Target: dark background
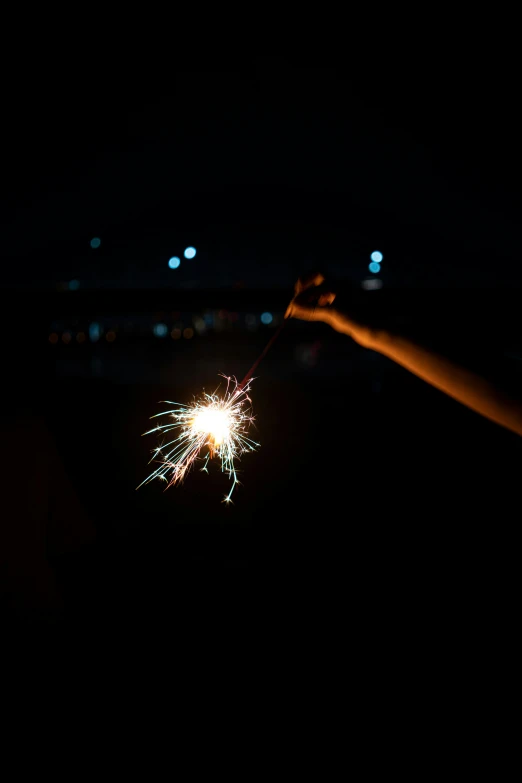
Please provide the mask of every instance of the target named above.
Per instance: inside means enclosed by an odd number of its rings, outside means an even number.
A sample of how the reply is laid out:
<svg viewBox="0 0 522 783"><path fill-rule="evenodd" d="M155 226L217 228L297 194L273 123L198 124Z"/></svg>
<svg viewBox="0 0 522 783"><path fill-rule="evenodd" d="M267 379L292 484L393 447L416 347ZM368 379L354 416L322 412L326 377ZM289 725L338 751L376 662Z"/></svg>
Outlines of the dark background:
<svg viewBox="0 0 522 783"><path fill-rule="evenodd" d="M154 436L141 437L162 399L184 400L217 384L219 372L243 377L279 324L299 274L312 269L360 285L367 279L371 251L382 251L381 289L367 292L375 305L412 322L435 345L517 387L522 357L519 296L521 269L519 128L514 106L515 73L509 45L498 55L479 42L441 62L415 53L402 64L375 56L356 70L338 50L315 56L255 53L171 58L153 70L137 59L114 65L109 52L99 56L42 50L27 69L18 65L15 79L6 77L3 104L1 246L5 416L43 415L57 444L67 472L96 529L96 542L52 560L71 622L107 625L127 623L170 629L182 617L196 625L221 629L226 618L238 629L254 615L282 634L293 628L325 628L341 637L355 617L393 639L406 627L429 637L437 620L457 630L486 613L499 618L512 591L514 544L518 515L520 439L452 401L377 354L366 351L322 325L290 322L258 369L252 392L260 450L241 460L241 484L228 507L220 502L229 482L217 471L189 474L183 486L164 491L159 482L134 490L147 474ZM197 248L194 260L182 258L187 245ZM182 257L178 270L167 267L173 254ZM91 340L92 323L100 324L101 338ZM168 326L165 338L153 333L156 324ZM274 316L271 325L259 322L265 311Z"/></svg>

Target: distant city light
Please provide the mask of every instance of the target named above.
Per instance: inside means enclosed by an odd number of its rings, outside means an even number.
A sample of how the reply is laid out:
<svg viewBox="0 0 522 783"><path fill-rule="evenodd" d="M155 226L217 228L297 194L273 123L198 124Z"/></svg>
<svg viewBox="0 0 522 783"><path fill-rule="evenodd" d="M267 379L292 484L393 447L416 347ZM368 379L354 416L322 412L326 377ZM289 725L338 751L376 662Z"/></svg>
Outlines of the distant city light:
<svg viewBox="0 0 522 783"><path fill-rule="evenodd" d="M91 248L96 249L100 247L101 243L101 239L97 237L94 237L90 242Z"/></svg>
<svg viewBox="0 0 522 783"><path fill-rule="evenodd" d="M101 335L101 328L98 323L92 322L89 327L89 337L92 342L97 342Z"/></svg>
<svg viewBox="0 0 522 783"><path fill-rule="evenodd" d="M261 320L263 324L267 325L271 323L273 319L272 314L268 312L264 312L261 316Z"/></svg>
<svg viewBox="0 0 522 783"><path fill-rule="evenodd" d="M202 317L198 316L193 316L193 322L195 330L199 335L205 334L207 327L205 321Z"/></svg>
<svg viewBox="0 0 522 783"><path fill-rule="evenodd" d="M74 291L78 290L80 285L79 281L77 280L71 280L69 283L69 290Z"/></svg>
<svg viewBox="0 0 522 783"><path fill-rule="evenodd" d="M188 259L190 259L194 258L196 254L196 250L195 248L190 246L185 249L184 253L184 257Z"/></svg>
<svg viewBox="0 0 522 783"><path fill-rule="evenodd" d="M171 257L168 262L168 264L169 268L174 269L175 269L179 267L181 262L179 257Z"/></svg>
<svg viewBox="0 0 522 783"><path fill-rule="evenodd" d="M153 330L154 335L157 337L163 338L167 335L168 331L167 325L163 323L159 323L154 325Z"/></svg>
<svg viewBox="0 0 522 783"><path fill-rule="evenodd" d="M372 261L369 265L369 269L371 273L377 274L380 270L381 269L380 264L374 261Z"/></svg>
<svg viewBox="0 0 522 783"><path fill-rule="evenodd" d="M377 263L381 263L383 259L383 254L379 251L375 251L371 253L370 257L372 261Z"/></svg>
<svg viewBox="0 0 522 783"><path fill-rule="evenodd" d="M381 279L377 278L371 278L369 279L364 279L361 283L361 287L366 290L375 290L379 289L383 287L383 283Z"/></svg>

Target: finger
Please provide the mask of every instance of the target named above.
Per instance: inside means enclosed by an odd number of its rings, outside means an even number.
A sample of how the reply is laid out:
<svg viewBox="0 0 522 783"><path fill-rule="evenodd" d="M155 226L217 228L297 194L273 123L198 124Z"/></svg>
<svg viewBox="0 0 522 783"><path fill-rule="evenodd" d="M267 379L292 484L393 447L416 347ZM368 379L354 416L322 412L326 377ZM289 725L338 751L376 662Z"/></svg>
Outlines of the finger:
<svg viewBox="0 0 522 783"><path fill-rule="evenodd" d="M304 306L308 305L313 306L330 304L335 300L336 294L332 289L330 285L324 284L306 288L294 297L292 301L299 305Z"/></svg>
<svg viewBox="0 0 522 783"><path fill-rule="evenodd" d="M295 293L296 295L300 293L304 290L308 288L318 286L323 284L325 279L321 273L316 272L312 272L308 274L299 278L295 286Z"/></svg>
<svg viewBox="0 0 522 783"><path fill-rule="evenodd" d="M295 303L291 305L291 309L289 317L307 321L327 321L329 312L328 308L316 306L303 306Z"/></svg>
<svg viewBox="0 0 522 783"><path fill-rule="evenodd" d="M332 303L336 297L336 293L332 291L328 286L323 285L305 289L301 293L296 295L290 303L285 314L285 318L291 317L302 318L309 318L306 314L315 309L318 311L314 320L324 320L324 315L319 312ZM312 320L310 316L309 320Z"/></svg>
<svg viewBox="0 0 522 783"><path fill-rule="evenodd" d="M337 295L333 292L329 291L328 292L321 294L318 299L318 306L327 306L333 303Z"/></svg>

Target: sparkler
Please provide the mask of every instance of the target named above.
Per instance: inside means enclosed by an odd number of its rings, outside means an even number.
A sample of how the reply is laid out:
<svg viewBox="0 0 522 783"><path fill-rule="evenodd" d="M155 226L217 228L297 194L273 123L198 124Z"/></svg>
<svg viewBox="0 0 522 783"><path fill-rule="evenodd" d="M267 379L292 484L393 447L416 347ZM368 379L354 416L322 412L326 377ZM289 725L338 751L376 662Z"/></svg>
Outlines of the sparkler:
<svg viewBox="0 0 522 783"><path fill-rule="evenodd" d="M224 377L228 381L224 395L204 393L190 405L167 402L175 407L150 418L168 417L168 422L155 427L144 434L159 433L166 435L173 431L178 434L174 439L155 449L151 461L159 460L160 465L140 486L157 478L166 482L168 487L182 482L185 476L198 460L204 462L200 470L208 472L208 463L215 455L220 460L222 472L227 473L233 483L223 502L229 503L235 486L239 483L235 463L244 453L254 451L260 445L248 436L249 427L253 420L250 396L250 380L244 385L238 385L236 379Z"/></svg>
<svg viewBox="0 0 522 783"><path fill-rule="evenodd" d="M203 393L201 397L188 405L167 401L163 401L176 407L150 417L155 418L165 416L169 417L166 424L158 425L144 434L159 433L164 436L173 431L177 434L174 439L154 449L151 461L157 461L161 464L137 488L157 478L167 483L167 488L182 481L189 470L199 461L203 461L202 471L208 472L208 463L215 455L220 460L222 472L227 473L232 482L231 488L222 501L230 504L233 491L239 482L237 477L236 462L244 453L254 451L261 445L249 437L248 430L254 420L249 393L253 373L279 334L286 321L283 321L241 383L230 377L222 376L228 381L224 395Z"/></svg>

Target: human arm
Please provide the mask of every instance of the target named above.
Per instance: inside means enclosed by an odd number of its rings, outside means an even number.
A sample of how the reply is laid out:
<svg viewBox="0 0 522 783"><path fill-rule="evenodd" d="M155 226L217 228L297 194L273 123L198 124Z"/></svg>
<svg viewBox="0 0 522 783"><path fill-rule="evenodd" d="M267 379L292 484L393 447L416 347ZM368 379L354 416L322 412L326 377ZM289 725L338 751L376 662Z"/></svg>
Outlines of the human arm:
<svg viewBox="0 0 522 783"><path fill-rule="evenodd" d="M349 336L362 346L378 352L400 365L431 385L483 416L522 436L522 401L514 395L509 394L482 375L463 366L443 353L435 350L417 338L413 338L392 325L374 324L362 307L341 302L334 287L325 283L323 275L315 275L297 282L296 295L288 307L286 316L307 320L323 321L339 332Z"/></svg>

